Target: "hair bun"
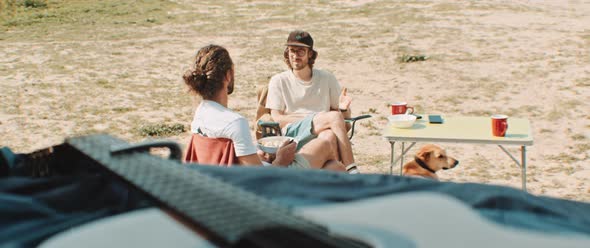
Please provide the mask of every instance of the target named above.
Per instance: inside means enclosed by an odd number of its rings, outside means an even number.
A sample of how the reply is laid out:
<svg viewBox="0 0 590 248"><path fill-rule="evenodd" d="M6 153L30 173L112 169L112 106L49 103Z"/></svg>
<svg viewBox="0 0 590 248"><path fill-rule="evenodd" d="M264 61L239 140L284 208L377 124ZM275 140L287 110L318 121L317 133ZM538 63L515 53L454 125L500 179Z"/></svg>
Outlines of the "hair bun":
<svg viewBox="0 0 590 248"><path fill-rule="evenodd" d="M206 73L202 72L194 71L193 70L192 75L195 81L200 81L207 80L207 76Z"/></svg>

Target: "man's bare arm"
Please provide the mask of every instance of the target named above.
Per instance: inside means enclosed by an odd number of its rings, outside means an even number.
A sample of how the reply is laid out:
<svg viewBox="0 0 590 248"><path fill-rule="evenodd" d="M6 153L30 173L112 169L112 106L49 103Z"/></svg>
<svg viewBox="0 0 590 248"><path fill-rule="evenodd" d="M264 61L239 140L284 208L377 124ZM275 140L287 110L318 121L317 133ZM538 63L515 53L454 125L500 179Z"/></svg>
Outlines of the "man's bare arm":
<svg viewBox="0 0 590 248"><path fill-rule="evenodd" d="M293 161L294 157L295 149L293 148L290 155L288 154L290 152L282 152L286 154L280 154L283 156L277 156L276 158L270 159L265 159L266 162L272 163L273 166L284 167L286 167ZM237 158L240 165L245 166L261 166L263 165L262 161L263 159L257 152L256 154L252 154L244 156L238 157Z"/></svg>
<svg viewBox="0 0 590 248"><path fill-rule="evenodd" d="M262 165L262 161L269 163L272 163L273 166L282 167L288 167L292 163L295 158L296 148L297 143L292 140L288 140L283 143L278 149L276 154L269 154L262 151L258 150L256 154L252 154L244 156L238 157L238 160L241 165L245 165L256 166Z"/></svg>
<svg viewBox="0 0 590 248"><path fill-rule="evenodd" d="M249 154L251 155L241 156L237 157L238 161L240 165L249 166L261 166L262 164L261 160L260 159L257 154Z"/></svg>

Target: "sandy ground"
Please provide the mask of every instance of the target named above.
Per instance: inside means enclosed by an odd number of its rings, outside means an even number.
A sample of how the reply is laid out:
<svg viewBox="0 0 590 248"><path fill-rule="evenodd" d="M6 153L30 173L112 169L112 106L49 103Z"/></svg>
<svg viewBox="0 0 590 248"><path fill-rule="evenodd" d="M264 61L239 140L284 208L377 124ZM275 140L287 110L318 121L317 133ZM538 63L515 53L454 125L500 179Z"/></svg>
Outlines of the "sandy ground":
<svg viewBox="0 0 590 248"><path fill-rule="evenodd" d="M487 116L497 113L530 120L535 144L528 148L528 189L530 193L590 202L590 115L590 3L582 1L484 1L429 1L394 3L387 1L354 1L310 2L297 8L285 7L271 1L230 1L224 4L176 0L184 7L170 15L194 13L207 18L176 20L153 26L123 26L116 30L104 30L99 27L92 27L71 38L66 38L69 31L51 32L45 37L31 40L0 40L0 100L0 145L10 147L19 152L27 152L62 142L65 137L102 132L134 142L146 139L134 130L146 123L182 123L188 127L197 101L187 93L180 79L196 49L211 42L228 47L236 65L236 92L230 100L230 106L253 121L256 101L255 93L258 86L268 83L268 77L287 68L281 60L284 39L292 29L306 29L314 37L319 55L316 67L333 72L354 98L353 115L372 114L373 118L361 122L353 142L355 155L363 173L388 173L390 147L380 133L387 123L388 102L407 101L420 113L438 113L448 116ZM439 144L462 162L457 168L439 173L443 181L488 183L516 187L521 185L520 169L498 147L490 145ZM398 58L403 55L427 55L427 61L402 64ZM190 134L186 132L169 138L186 145ZM9 31L8 36L26 31L17 29ZM518 154L518 147L506 147L514 154ZM413 148L405 159L411 159L417 148Z"/></svg>

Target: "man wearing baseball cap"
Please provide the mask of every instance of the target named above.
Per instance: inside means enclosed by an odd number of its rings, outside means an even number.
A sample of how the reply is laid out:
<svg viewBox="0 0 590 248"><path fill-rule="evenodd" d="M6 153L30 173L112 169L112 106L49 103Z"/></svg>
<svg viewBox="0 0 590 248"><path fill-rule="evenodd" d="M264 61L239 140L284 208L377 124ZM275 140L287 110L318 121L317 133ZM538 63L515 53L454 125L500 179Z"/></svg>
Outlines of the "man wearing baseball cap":
<svg viewBox="0 0 590 248"><path fill-rule="evenodd" d="M314 40L308 32L296 30L289 34L285 46L284 61L290 69L272 77L269 84L266 108L271 109L271 117L279 123L285 135L292 137L299 141L298 148L303 146L312 139L317 138L326 139L336 143L341 161L350 173L358 173L354 159L351 144L347 135L348 128L343 118L350 118L350 105L353 99L346 94L346 88L342 89L334 75L329 72L312 68L319 53L314 50Z"/></svg>

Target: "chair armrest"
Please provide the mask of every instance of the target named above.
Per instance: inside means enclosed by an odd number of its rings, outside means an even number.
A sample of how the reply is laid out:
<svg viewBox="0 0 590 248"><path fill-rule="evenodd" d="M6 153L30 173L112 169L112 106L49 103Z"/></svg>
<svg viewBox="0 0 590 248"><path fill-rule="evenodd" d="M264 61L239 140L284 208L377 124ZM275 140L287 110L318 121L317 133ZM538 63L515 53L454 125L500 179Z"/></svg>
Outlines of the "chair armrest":
<svg viewBox="0 0 590 248"><path fill-rule="evenodd" d="M365 114L367 115L363 115L350 118L346 118L345 121L350 122L354 122L358 120L364 119L372 117L371 115Z"/></svg>
<svg viewBox="0 0 590 248"><path fill-rule="evenodd" d="M349 140L350 140L353 138L354 134L354 132L356 121L372 117L371 115L365 114L367 115L363 115L350 118L346 118L345 121L345 122L350 123L352 123L352 126L350 131Z"/></svg>
<svg viewBox="0 0 590 248"><path fill-rule="evenodd" d="M282 134L280 126L278 122L258 120L257 124L259 128L260 126L261 137L274 136L282 136Z"/></svg>
<svg viewBox="0 0 590 248"><path fill-rule="evenodd" d="M281 136L282 134L281 129L278 122L258 120L257 124L260 128L261 133L261 137L272 136ZM350 132L349 138L350 140L354 136L354 132L356 121L364 119L371 118L372 116L367 114L350 118L346 118L345 120L347 123L351 123L352 125Z"/></svg>
<svg viewBox="0 0 590 248"><path fill-rule="evenodd" d="M278 127L280 123L272 121L267 121L259 120L258 123L258 125L265 127Z"/></svg>

